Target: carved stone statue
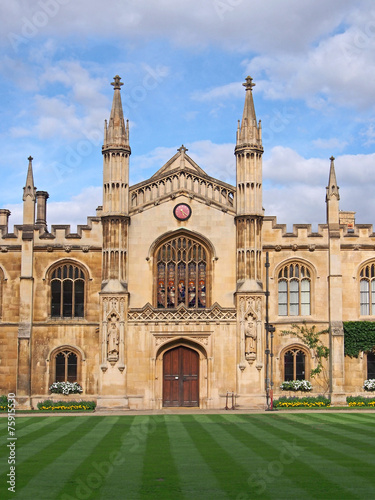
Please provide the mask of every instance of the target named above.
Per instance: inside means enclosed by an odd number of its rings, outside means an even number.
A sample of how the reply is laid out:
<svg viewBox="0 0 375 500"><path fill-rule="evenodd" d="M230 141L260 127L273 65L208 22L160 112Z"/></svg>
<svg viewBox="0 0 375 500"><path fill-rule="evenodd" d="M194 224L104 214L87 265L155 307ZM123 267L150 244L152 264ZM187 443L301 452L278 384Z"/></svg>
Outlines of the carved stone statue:
<svg viewBox="0 0 375 500"><path fill-rule="evenodd" d="M256 352L256 338L257 338L255 325L251 318L248 318L245 324L245 356L247 359L250 355L250 357L253 358L253 356Z"/></svg>
<svg viewBox="0 0 375 500"><path fill-rule="evenodd" d="M119 321L116 315L113 314L110 319L108 326L108 361L116 361L118 358L119 335L118 322Z"/></svg>

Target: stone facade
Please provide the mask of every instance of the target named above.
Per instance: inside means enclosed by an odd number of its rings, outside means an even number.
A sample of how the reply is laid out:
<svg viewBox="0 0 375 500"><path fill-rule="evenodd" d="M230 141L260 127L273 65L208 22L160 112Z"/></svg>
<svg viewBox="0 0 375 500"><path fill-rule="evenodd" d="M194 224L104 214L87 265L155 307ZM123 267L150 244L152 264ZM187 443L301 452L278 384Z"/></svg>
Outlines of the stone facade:
<svg viewBox="0 0 375 500"><path fill-rule="evenodd" d="M313 233L310 225L294 225L292 234L273 217L265 215L262 203L262 148L261 125L256 120L252 91L254 85L250 76L246 79L243 117L238 127L235 150L237 184L233 186L208 176L188 155L184 146L148 180L129 187L130 144L128 123L123 118L120 77L115 76L114 97L110 118L105 127L103 151L103 206L72 234L68 225L52 226L48 232L46 217L47 191L36 191L30 157L23 197L24 209L23 224L8 232L9 210L0 209L0 394L16 393L20 407L35 407L37 402L50 397L49 386L56 380L77 380L83 389L83 399L96 399L100 408L155 409L171 406L197 406L201 408L224 408L228 393L233 394L238 408L265 407L266 391L272 381L275 398L281 394L280 385L288 370L313 382L313 394L327 394L337 403L344 402L347 395L362 394L364 381L367 377L367 352L355 359L344 357L343 321L374 319L360 304L360 272L364 265L375 263L375 235L370 225L355 225L354 212L341 212L333 158L331 162L326 196L327 220ZM303 323L328 331L321 339L330 349L330 359L319 378L310 379L310 372L317 364L314 353L295 336L281 333ZM275 329L272 339L266 334L267 298L269 298L268 317ZM266 254L269 260L269 296L266 292ZM272 357L265 354L267 348L272 348ZM292 360L287 368L286 355Z"/></svg>

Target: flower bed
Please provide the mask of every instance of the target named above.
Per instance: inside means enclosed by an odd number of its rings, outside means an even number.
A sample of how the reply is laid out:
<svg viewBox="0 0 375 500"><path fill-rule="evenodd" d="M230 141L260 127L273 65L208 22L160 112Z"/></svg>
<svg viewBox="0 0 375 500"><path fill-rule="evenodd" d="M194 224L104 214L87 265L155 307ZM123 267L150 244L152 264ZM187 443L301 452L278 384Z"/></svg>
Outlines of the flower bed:
<svg viewBox="0 0 375 500"><path fill-rule="evenodd" d="M367 379L369 380L365 380L364 385L364 390L367 391L375 391L375 379Z"/></svg>
<svg viewBox="0 0 375 500"><path fill-rule="evenodd" d="M375 397L352 396L351 396L348 396L346 399L347 402L349 407L370 407L374 408L375 406Z"/></svg>
<svg viewBox="0 0 375 500"><path fill-rule="evenodd" d="M69 382L56 382L51 385L49 389L51 393L68 395L69 394L78 394L83 392L83 390L81 386L76 382L73 383Z"/></svg>
<svg viewBox="0 0 375 500"><path fill-rule="evenodd" d="M295 391L308 392L312 390L312 386L310 382L306 380L295 380L291 381L283 381L280 387L283 391Z"/></svg>
<svg viewBox="0 0 375 500"><path fill-rule="evenodd" d="M38 409L42 411L94 411L96 407L96 403L93 401L59 401L45 400L37 404Z"/></svg>
<svg viewBox="0 0 375 500"><path fill-rule="evenodd" d="M330 406L330 399L323 396L309 397L310 396L304 397L288 397L284 396L273 401L273 407L276 408L322 408Z"/></svg>
<svg viewBox="0 0 375 500"><path fill-rule="evenodd" d="M7 396L3 395L1 396L0 397L0 411L8 411L8 401Z"/></svg>

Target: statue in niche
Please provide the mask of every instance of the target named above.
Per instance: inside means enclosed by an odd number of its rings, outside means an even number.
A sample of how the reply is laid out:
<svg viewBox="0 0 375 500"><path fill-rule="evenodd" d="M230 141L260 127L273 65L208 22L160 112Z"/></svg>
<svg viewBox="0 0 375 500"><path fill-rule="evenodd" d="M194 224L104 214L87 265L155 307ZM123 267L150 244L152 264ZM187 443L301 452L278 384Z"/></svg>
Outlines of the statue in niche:
<svg viewBox="0 0 375 500"><path fill-rule="evenodd" d="M119 341L119 331L118 324L119 318L114 314L109 318L108 329L108 360L114 362L118 360L119 350L118 351Z"/></svg>
<svg viewBox="0 0 375 500"><path fill-rule="evenodd" d="M256 326L254 322L251 317L246 320L245 325L245 356L248 361L252 361L255 359L256 349L256 337L257 339L256 330Z"/></svg>

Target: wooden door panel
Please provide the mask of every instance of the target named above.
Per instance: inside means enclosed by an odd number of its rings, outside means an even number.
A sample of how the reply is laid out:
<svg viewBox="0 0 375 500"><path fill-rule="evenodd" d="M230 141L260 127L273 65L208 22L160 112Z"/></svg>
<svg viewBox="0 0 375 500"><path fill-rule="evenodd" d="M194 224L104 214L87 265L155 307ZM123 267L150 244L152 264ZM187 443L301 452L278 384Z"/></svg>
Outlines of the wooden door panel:
<svg viewBox="0 0 375 500"><path fill-rule="evenodd" d="M175 407L180 406L199 406L199 354L193 350L183 346L179 346L166 352L163 359L163 406Z"/></svg>

